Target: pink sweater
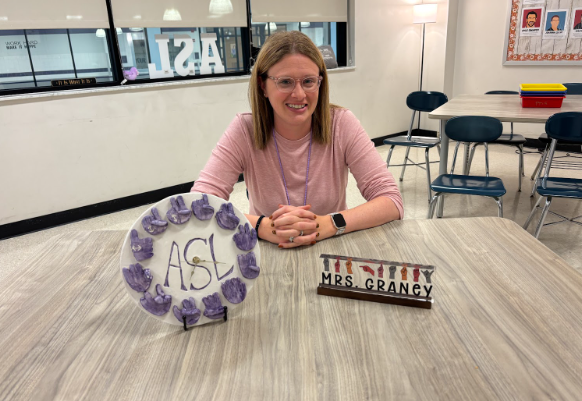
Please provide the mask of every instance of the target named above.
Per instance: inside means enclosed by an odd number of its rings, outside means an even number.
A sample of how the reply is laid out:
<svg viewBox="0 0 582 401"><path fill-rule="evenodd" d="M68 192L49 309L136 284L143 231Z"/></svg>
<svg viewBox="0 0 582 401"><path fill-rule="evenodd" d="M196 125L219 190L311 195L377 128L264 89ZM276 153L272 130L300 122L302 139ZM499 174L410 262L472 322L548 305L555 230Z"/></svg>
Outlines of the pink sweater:
<svg viewBox="0 0 582 401"><path fill-rule="evenodd" d="M346 189L349 169L357 181L357 185L363 197L368 201L383 196L392 199L403 218L403 207L401 195L392 175L389 171L357 118L348 109L337 109L333 114L333 143L327 146L313 142L310 161L307 198L307 203L312 205L311 212L322 215L347 209L346 200ZM194 184L192 191L211 194L228 200L240 173L244 173L244 177L249 193L250 215L270 215L278 208L278 204L287 204L286 194L274 141L270 140L265 150L258 150L254 148L251 113L237 115L217 144L199 178ZM284 171L291 204L297 207L304 204L305 182L310 135L295 141L288 140L276 133L276 139Z"/></svg>

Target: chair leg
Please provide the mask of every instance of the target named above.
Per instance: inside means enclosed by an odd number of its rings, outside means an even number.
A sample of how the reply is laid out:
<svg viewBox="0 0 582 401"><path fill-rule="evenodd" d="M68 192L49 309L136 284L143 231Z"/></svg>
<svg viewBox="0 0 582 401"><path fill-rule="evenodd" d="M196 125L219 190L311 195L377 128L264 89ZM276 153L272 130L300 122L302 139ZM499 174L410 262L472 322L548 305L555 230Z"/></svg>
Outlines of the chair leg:
<svg viewBox="0 0 582 401"><path fill-rule="evenodd" d="M469 163L470 151L471 143L469 142L464 142L464 148L463 169L463 174L468 176L469 172Z"/></svg>
<svg viewBox="0 0 582 401"><path fill-rule="evenodd" d="M523 145L519 145L518 148L520 153L519 154L519 181L518 192L521 192L522 178L524 174L524 162L523 149Z"/></svg>
<svg viewBox="0 0 582 401"><path fill-rule="evenodd" d="M390 148L387 158L386 162L387 164L387 169L389 166L391 158L395 145L392 145Z"/></svg>
<svg viewBox="0 0 582 401"><path fill-rule="evenodd" d="M530 178L532 180L534 180L534 177L536 177L539 170L543 168L543 161L545 158L547 151L548 147L547 144L544 150L541 155L537 165L532 174Z"/></svg>
<svg viewBox="0 0 582 401"><path fill-rule="evenodd" d="M541 216L535 231L534 235L536 239L538 238L546 216L549 210L549 209L552 199L551 195L546 198L546 202L544 208L543 208Z"/></svg>
<svg viewBox="0 0 582 401"><path fill-rule="evenodd" d="M429 152L430 148L426 148L425 151L425 156L426 168L428 184L428 201L430 204L432 194L431 187L431 178L430 171Z"/></svg>
<svg viewBox="0 0 582 401"><path fill-rule="evenodd" d="M494 197L495 200L498 206L498 217L503 218L503 201L502 197Z"/></svg>
<svg viewBox="0 0 582 401"><path fill-rule="evenodd" d="M443 193L436 193L432 198L430 201L429 205L429 209L427 219L432 219L434 214L435 208L436 210L436 205L438 200L442 194Z"/></svg>
<svg viewBox="0 0 582 401"><path fill-rule="evenodd" d="M536 210L540 203L543 198L541 195L536 202L525 223L524 224L523 229L526 231L534 215Z"/></svg>
<svg viewBox="0 0 582 401"><path fill-rule="evenodd" d="M546 160L548 152L547 151L548 149L546 145L546 149L544 151L540 160L540 164L538 169L536 178L533 184L532 191L530 195L530 198L534 196L537 183L542 174Z"/></svg>
<svg viewBox="0 0 582 401"><path fill-rule="evenodd" d="M478 143L475 143L472 147L470 153L470 155L468 161L467 170L466 174L469 175L472 163L473 158L475 153L476 148L478 145Z"/></svg>
<svg viewBox="0 0 582 401"><path fill-rule="evenodd" d="M405 155L404 164L402 168L401 176L400 177L400 181L403 181L403 179L405 171L407 164L408 159L410 150L410 147L407 147L406 153Z"/></svg>

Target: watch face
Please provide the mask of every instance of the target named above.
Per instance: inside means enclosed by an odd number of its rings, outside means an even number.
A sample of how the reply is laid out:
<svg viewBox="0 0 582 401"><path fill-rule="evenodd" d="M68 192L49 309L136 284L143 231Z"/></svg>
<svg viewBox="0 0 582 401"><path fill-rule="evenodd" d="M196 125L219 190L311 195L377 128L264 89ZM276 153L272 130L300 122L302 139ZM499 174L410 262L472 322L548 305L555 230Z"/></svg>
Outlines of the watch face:
<svg viewBox="0 0 582 401"><path fill-rule="evenodd" d="M178 325L199 325L223 319L226 305L229 313L246 298L260 272L260 253L256 232L244 215L229 203L215 196L192 192L164 199L150 208L139 217L127 234L121 253L121 270L126 289L139 308L150 316L168 323Z"/></svg>
<svg viewBox="0 0 582 401"><path fill-rule="evenodd" d="M346 226L346 223L344 218L343 215L339 214L333 214L332 217L337 228L341 228Z"/></svg>

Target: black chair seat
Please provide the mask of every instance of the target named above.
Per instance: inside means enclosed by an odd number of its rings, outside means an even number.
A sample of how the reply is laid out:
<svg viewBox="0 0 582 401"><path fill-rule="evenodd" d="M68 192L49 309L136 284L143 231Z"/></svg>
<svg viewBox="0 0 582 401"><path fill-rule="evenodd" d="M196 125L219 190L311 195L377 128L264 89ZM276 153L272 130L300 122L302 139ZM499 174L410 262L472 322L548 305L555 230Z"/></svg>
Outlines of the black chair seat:
<svg viewBox="0 0 582 401"><path fill-rule="evenodd" d="M539 136L538 140L546 144L550 144L551 142L551 140L546 133L544 133ZM560 144L582 144L580 141L575 141L563 140L561 139L557 142Z"/></svg>
<svg viewBox="0 0 582 401"><path fill-rule="evenodd" d="M406 135L401 135L403 136L398 136L384 139L383 143L387 145L392 145L413 147L426 148L432 148L440 143L440 139L432 137L412 137L409 141Z"/></svg>
<svg viewBox="0 0 582 401"><path fill-rule="evenodd" d="M515 134L502 134L498 139L491 142L492 143L511 145L516 145L525 144L526 140L524 136L523 135Z"/></svg>
<svg viewBox="0 0 582 401"><path fill-rule="evenodd" d="M536 186L537 192L543 197L547 196L567 198L575 198L579 199L582 198L582 180L580 179L549 177L544 181L544 177L537 179Z"/></svg>
<svg viewBox="0 0 582 401"><path fill-rule="evenodd" d="M431 189L436 192L472 195L495 197L502 197L506 192L505 188L501 179L495 177L473 176L449 174L445 174L436 178L431 185Z"/></svg>

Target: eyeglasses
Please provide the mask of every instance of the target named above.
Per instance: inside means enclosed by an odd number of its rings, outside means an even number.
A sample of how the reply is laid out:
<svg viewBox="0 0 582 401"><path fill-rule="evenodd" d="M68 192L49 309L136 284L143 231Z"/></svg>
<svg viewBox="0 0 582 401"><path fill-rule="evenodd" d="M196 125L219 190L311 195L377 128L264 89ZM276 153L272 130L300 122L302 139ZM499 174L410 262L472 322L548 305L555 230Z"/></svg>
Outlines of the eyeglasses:
<svg viewBox="0 0 582 401"><path fill-rule="evenodd" d="M301 81L301 86L305 92L312 92L316 91L319 87L323 77L311 76L297 79L290 77L275 77L269 76L268 78L274 80L278 90L284 93L290 93L294 91L297 81Z"/></svg>

